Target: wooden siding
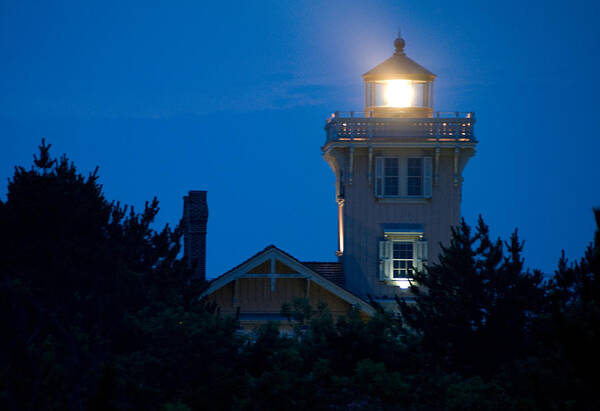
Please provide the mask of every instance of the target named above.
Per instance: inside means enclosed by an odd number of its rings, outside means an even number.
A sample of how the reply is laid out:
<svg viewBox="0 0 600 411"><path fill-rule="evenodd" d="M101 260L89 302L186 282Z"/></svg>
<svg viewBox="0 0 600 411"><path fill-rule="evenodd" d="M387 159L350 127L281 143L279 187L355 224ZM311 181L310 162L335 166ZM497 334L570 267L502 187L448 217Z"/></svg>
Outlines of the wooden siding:
<svg viewBox="0 0 600 411"><path fill-rule="evenodd" d="M279 260L275 260L275 273L282 274L292 274L297 273L296 271Z"/></svg>
<svg viewBox="0 0 600 411"><path fill-rule="evenodd" d="M231 282L222 287L218 289L207 297L207 301L216 303L223 313L231 313L236 311L232 306L233 302L233 298L234 282Z"/></svg>
<svg viewBox="0 0 600 411"><path fill-rule="evenodd" d="M454 149L442 148L440 154L438 184L432 187L432 199L377 199L374 194L375 173L372 169L372 183L368 182L368 148L355 148L352 174L349 170L349 148L337 148L325 156L337 176L337 195L340 190L340 171L342 171L344 200L343 212L344 234L344 253L342 257L347 288L352 292L364 298L368 295L378 298L390 298L407 292L397 287L387 285L379 280L378 267L378 241L383 239L382 224L399 223L415 223L423 225L425 238L428 242L429 262L436 261L440 251L439 243L447 244L451 234L451 226L459 224L462 180L462 170L473 153L472 148L460 151L458 186L454 186ZM433 148L389 148L381 149L373 148L373 168L376 156L432 156L435 160L435 152ZM351 174L353 183L348 182ZM434 176L436 172L434 159Z"/></svg>
<svg viewBox="0 0 600 411"><path fill-rule="evenodd" d="M241 313L261 313L275 314L280 313L283 304L292 300L297 297L306 297L307 291L307 279L280 278L275 280L275 290L271 292L271 280L267 278L242 278L237 280L237 300L234 301L235 280L214 291L206 298L210 302L214 302L219 306L222 313L234 315L239 305ZM320 301L324 301L334 315L346 315L351 305L334 294L313 282L308 286L309 301L315 308Z"/></svg>
<svg viewBox="0 0 600 411"><path fill-rule="evenodd" d="M327 303L330 311L334 314L340 315L344 315L348 312L351 307L350 304L335 295L329 291L325 289L314 283L310 284L309 300L312 306L317 307L320 300Z"/></svg>
<svg viewBox="0 0 600 411"><path fill-rule="evenodd" d="M270 260L268 260L261 263L261 264L254 267L248 271L248 273L257 274L266 274L271 272L271 265Z"/></svg>

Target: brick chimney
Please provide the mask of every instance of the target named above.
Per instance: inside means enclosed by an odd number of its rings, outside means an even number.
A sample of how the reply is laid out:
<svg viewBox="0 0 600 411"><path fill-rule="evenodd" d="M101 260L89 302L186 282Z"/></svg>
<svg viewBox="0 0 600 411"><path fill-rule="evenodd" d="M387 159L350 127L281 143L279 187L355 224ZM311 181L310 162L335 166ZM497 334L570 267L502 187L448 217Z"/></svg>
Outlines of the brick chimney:
<svg viewBox="0 0 600 411"><path fill-rule="evenodd" d="M206 280L206 237L208 213L207 196L207 191L189 191L189 194L183 198L184 202L183 214L184 234L184 258L189 268L195 265L194 274L194 279Z"/></svg>

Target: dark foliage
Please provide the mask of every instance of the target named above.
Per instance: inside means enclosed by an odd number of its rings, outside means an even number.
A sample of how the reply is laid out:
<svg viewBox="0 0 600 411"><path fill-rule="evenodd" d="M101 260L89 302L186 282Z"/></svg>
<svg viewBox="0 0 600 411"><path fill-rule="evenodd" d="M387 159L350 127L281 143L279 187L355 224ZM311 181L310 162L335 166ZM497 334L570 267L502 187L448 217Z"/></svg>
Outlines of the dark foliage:
<svg viewBox="0 0 600 411"><path fill-rule="evenodd" d="M490 240L488 227L480 219L474 231L463 222L453 230L452 239L435 264L415 275L415 301L398 300L401 316L379 309L374 317L365 319L356 307L345 316L335 319L323 303L314 308L304 299L293 300L281 309L294 333L281 335L278 324L267 324L251 335L240 335L235 319L220 316L217 307L196 300L203 285L194 283L179 257L181 230L167 226L157 232L151 227L159 206L155 198L140 212L105 199L96 172L83 177L65 157L53 159L44 141L31 169L17 168L9 183L7 201L0 203L0 315L3 337L0 341L0 409L71 410L148 409L177 411L210 409L227 410L313 409L318 410L416 410L599 409L594 390L600 385L596 371L600 365L600 210L595 210L597 234L582 259L570 265L563 256L553 279L545 285L539 272L524 270L523 245L515 231L508 242Z"/></svg>
<svg viewBox="0 0 600 411"><path fill-rule="evenodd" d="M157 232L150 227L158 211L158 200L147 203L140 214L131 208L107 201L98 182L97 170L85 178L65 156L57 160L50 157L49 146L43 140L31 169L17 167L13 178L9 181L7 201L0 204L0 304L4 338L0 339L2 364L2 401L11 409L83 409L99 390L105 394L113 392L115 354L131 350L134 339L127 320L143 308L152 313L162 305L177 304L188 274L178 259L180 230L167 226Z"/></svg>
<svg viewBox="0 0 600 411"><path fill-rule="evenodd" d="M414 277L416 285L411 288L419 298L413 303L400 302L403 317L411 328L422 337L423 348L432 355L432 361L442 367L463 373L488 376L508 360L526 355L533 349L532 322L542 313L544 306L544 291L541 286L542 273L523 271L522 246L516 230L505 245L500 239L491 242L488 228L480 217L474 234L463 220L457 228L453 228L451 241L449 247L444 247L438 263L429 266L427 272L417 273ZM504 244L507 248L504 256Z"/></svg>

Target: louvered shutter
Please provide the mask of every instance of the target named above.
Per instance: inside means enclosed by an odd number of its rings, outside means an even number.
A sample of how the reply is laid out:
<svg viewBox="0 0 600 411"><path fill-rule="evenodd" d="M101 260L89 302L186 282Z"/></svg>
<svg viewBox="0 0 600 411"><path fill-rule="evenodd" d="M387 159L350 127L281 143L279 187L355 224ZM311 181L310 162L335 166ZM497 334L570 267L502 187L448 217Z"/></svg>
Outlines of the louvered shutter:
<svg viewBox="0 0 600 411"><path fill-rule="evenodd" d="M413 244L414 253L413 254L413 266L415 267L416 271L421 272L422 270L422 266L421 251L420 242L416 240Z"/></svg>
<svg viewBox="0 0 600 411"><path fill-rule="evenodd" d="M383 175L384 163L383 165L384 157L376 157L375 162L375 197L383 197Z"/></svg>
<svg viewBox="0 0 600 411"><path fill-rule="evenodd" d="M424 198L432 198L432 157L424 157Z"/></svg>
<svg viewBox="0 0 600 411"><path fill-rule="evenodd" d="M414 246L414 265L419 272L423 271L424 265L427 261L428 250L427 249L427 241L422 240L420 241L415 241Z"/></svg>
<svg viewBox="0 0 600 411"><path fill-rule="evenodd" d="M381 281L391 278L392 274L392 241L379 241L379 277Z"/></svg>

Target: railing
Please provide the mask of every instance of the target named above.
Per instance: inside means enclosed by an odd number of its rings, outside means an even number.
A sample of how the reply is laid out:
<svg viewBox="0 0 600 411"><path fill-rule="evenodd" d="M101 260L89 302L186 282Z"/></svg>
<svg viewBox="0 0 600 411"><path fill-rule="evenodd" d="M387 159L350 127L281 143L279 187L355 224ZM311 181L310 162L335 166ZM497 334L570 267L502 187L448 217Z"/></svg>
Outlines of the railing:
<svg viewBox="0 0 600 411"><path fill-rule="evenodd" d="M435 112L433 117L421 118L385 118L369 116L365 117L365 112L354 112L337 112L327 119L325 128L327 132L327 142L342 140L354 140L358 141L376 139L400 139L412 140L476 142L472 129L475 122L474 112Z"/></svg>

